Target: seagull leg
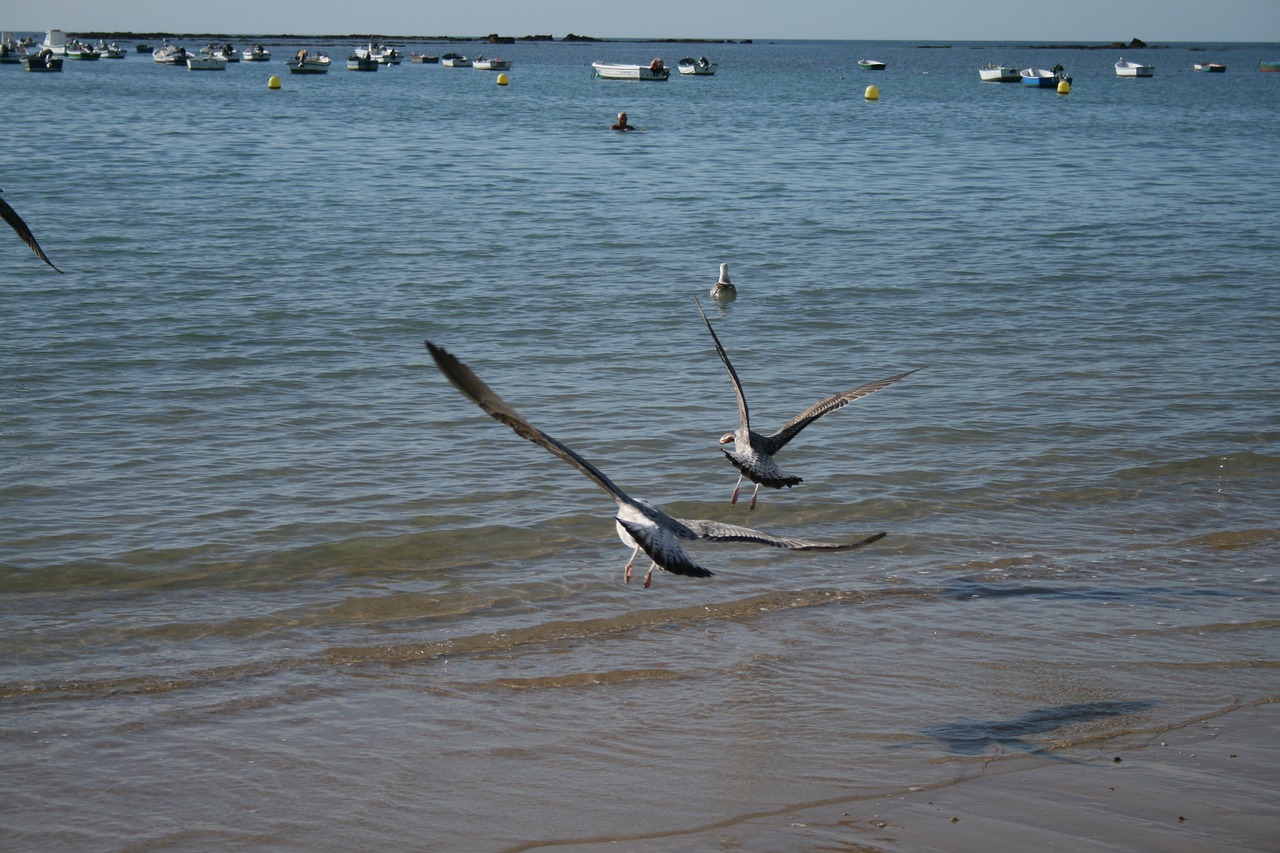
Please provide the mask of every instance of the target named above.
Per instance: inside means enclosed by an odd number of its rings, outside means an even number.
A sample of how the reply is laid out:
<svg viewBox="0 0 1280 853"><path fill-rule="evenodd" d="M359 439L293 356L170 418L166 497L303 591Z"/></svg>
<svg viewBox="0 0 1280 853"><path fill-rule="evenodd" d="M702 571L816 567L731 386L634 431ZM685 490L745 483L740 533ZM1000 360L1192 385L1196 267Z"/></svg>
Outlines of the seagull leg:
<svg viewBox="0 0 1280 853"><path fill-rule="evenodd" d="M756 482L755 487L752 496L750 506L750 510L754 510L756 506L757 500L760 484Z"/></svg>
<svg viewBox="0 0 1280 853"><path fill-rule="evenodd" d="M637 544L633 551L633 552L624 569L624 583L629 583L631 578L634 560L641 547Z"/></svg>
<svg viewBox="0 0 1280 853"><path fill-rule="evenodd" d="M643 588L647 589L650 587L653 571L658 568L656 562L652 563L643 580Z"/></svg>
<svg viewBox="0 0 1280 853"><path fill-rule="evenodd" d="M741 473L732 494L730 501L731 505L735 505L739 497L741 484L744 476Z"/></svg>

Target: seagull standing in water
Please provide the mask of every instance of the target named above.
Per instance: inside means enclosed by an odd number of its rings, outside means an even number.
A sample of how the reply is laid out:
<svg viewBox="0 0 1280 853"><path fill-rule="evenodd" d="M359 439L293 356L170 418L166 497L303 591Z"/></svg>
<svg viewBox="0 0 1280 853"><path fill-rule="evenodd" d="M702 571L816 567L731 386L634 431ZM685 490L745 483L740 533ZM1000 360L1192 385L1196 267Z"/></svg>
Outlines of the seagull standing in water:
<svg viewBox="0 0 1280 853"><path fill-rule="evenodd" d="M30 229L19 215L4 199L0 197L0 217L11 226L18 235L35 253L41 259L58 272L62 273L44 253Z"/></svg>
<svg viewBox="0 0 1280 853"><path fill-rule="evenodd" d="M886 533L881 532L856 542L827 544L777 536L751 529L713 521L676 519L650 504L631 498L594 466L565 445L533 426L474 374L469 367L444 349L426 340L426 347L438 367L450 382L496 420L510 427L520 436L546 449L584 474L604 490L618 505L614 526L621 541L634 549L624 569L624 582L629 582L636 557L641 549L653 561L642 583L648 589L655 568L690 577L710 577L713 573L694 562L681 546L680 541L704 540L722 542L742 542L801 551L839 551L855 549L884 537Z"/></svg>
<svg viewBox="0 0 1280 853"><path fill-rule="evenodd" d="M727 269L729 264L723 262L720 266L719 279L713 286L710 291L710 296L714 299L722 301L729 301L736 298L736 288L730 280Z"/></svg>
<svg viewBox="0 0 1280 853"><path fill-rule="evenodd" d="M772 435L765 436L751 429L748 408L739 378L696 296L695 301L714 342L717 351L728 371L737 397L740 423L738 429L721 437L719 443L723 445L733 442L735 449L723 451L728 459L740 472L740 476L732 494L730 504L737 503L743 478L747 478L756 484L752 495L750 508L754 510L761 484L772 488L792 487L802 482L802 478L785 474L772 458L779 452L809 424L826 414L842 408L852 402L884 388L910 375L920 368L832 395L814 404L793 418Z"/></svg>

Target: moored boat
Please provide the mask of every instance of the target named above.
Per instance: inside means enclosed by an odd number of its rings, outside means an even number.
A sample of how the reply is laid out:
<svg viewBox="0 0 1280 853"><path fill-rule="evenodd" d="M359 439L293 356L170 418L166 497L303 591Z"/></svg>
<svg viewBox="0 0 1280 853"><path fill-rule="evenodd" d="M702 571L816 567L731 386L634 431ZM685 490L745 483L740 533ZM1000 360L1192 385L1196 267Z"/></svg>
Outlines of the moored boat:
<svg viewBox="0 0 1280 853"><path fill-rule="evenodd" d="M241 53L235 49L233 45L229 43L225 43L212 47L211 55L225 62L232 63L241 61Z"/></svg>
<svg viewBox="0 0 1280 853"><path fill-rule="evenodd" d="M440 60L439 55L429 55L414 53L410 53L410 59L412 63L423 64L438 64Z"/></svg>
<svg viewBox="0 0 1280 853"><path fill-rule="evenodd" d="M28 54L21 59L24 70L31 72L62 72L63 58L52 54L50 50L46 48L35 54Z"/></svg>
<svg viewBox="0 0 1280 853"><path fill-rule="evenodd" d="M1280 61L1267 61L1263 60L1258 62L1258 70L1261 72L1280 72Z"/></svg>
<svg viewBox="0 0 1280 853"><path fill-rule="evenodd" d="M1225 64L1213 62L1207 63L1195 63L1193 67L1195 71L1221 73L1226 71L1226 67Z"/></svg>
<svg viewBox="0 0 1280 853"><path fill-rule="evenodd" d="M399 65L403 61L404 55L401 51L393 47L381 45L374 54L374 57L379 64L388 65Z"/></svg>
<svg viewBox="0 0 1280 853"><path fill-rule="evenodd" d="M116 59L123 59L127 52L115 42L108 44L101 38L95 48L103 58Z"/></svg>
<svg viewBox="0 0 1280 853"><path fill-rule="evenodd" d="M980 80L986 82L1016 82L1021 79L1018 71L1015 67L1001 65L992 63L987 63L979 68Z"/></svg>
<svg viewBox="0 0 1280 853"><path fill-rule="evenodd" d="M510 61L494 57L492 58L487 58L482 55L478 55L473 61L473 68L480 70L484 70L501 71L510 70L512 65Z"/></svg>
<svg viewBox="0 0 1280 853"><path fill-rule="evenodd" d="M1066 75L1063 67L1059 64L1050 69L1037 68L1033 67L1024 69L1019 72L1020 78L1024 84L1037 87L1056 88L1060 82L1071 83L1072 78Z"/></svg>
<svg viewBox="0 0 1280 853"><path fill-rule="evenodd" d="M678 70L682 75L703 76L710 76L715 74L718 68L718 64L710 62L706 56L700 56L699 58L685 57L680 60L677 65Z"/></svg>
<svg viewBox="0 0 1280 853"><path fill-rule="evenodd" d="M465 56L454 52L451 52L441 55L439 63L442 67L451 67L455 68L468 67L472 66L472 60Z"/></svg>
<svg viewBox="0 0 1280 853"><path fill-rule="evenodd" d="M83 43L77 40L73 40L66 46L66 58L72 60L90 60L95 61L100 58L99 52L91 45Z"/></svg>
<svg viewBox="0 0 1280 853"><path fill-rule="evenodd" d="M37 54L45 50L49 50L54 57L61 57L66 55L67 49L67 42L65 34L60 29L52 29L47 31L43 40L37 46Z"/></svg>
<svg viewBox="0 0 1280 853"><path fill-rule="evenodd" d="M331 65L331 59L326 53L322 52L311 53L303 49L297 52L292 60L286 64L291 74L326 74Z"/></svg>
<svg viewBox="0 0 1280 853"><path fill-rule="evenodd" d="M244 61L251 62L265 62L270 60L271 54L270 50L265 48L261 45L254 45L253 47L245 49L241 54Z"/></svg>
<svg viewBox="0 0 1280 853"><path fill-rule="evenodd" d="M594 76L605 79L665 81L669 78L670 69L666 67L661 58L656 58L647 65L636 65L600 62L592 63Z"/></svg>
<svg viewBox="0 0 1280 853"><path fill-rule="evenodd" d="M886 62L872 59L860 59L857 64L862 70L884 70L886 67Z"/></svg>
<svg viewBox="0 0 1280 853"><path fill-rule="evenodd" d="M403 59L403 53L396 49L371 40L366 47L354 49L353 55L360 58L372 60L380 64L389 65L399 65Z"/></svg>
<svg viewBox="0 0 1280 853"><path fill-rule="evenodd" d="M166 38L161 45L152 52L153 61L158 63L185 67L186 61L190 55L184 47L170 44Z"/></svg>
<svg viewBox="0 0 1280 853"><path fill-rule="evenodd" d="M380 63L377 59L367 55L362 56L358 53L353 53L347 59L347 69L355 71L377 71Z"/></svg>
<svg viewBox="0 0 1280 853"><path fill-rule="evenodd" d="M25 43L18 40L9 32L4 32L0 37L0 64L19 64L29 53Z"/></svg>
<svg viewBox="0 0 1280 853"><path fill-rule="evenodd" d="M203 54L196 56L189 56L186 61L188 69L194 71L207 71L226 70L227 61L210 53Z"/></svg>
<svg viewBox="0 0 1280 853"><path fill-rule="evenodd" d="M1127 61L1122 58L1115 65L1115 71L1117 76L1124 77L1151 77L1154 73L1154 66L1136 62Z"/></svg>

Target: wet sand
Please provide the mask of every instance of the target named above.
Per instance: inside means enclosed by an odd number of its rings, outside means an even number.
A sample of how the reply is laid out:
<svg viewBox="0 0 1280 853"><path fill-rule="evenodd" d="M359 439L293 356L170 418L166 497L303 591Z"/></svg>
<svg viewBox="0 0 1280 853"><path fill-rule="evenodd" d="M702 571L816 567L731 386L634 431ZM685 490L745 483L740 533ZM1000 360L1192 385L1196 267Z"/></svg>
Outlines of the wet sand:
<svg viewBox="0 0 1280 853"><path fill-rule="evenodd" d="M1170 731L1125 736L1039 755L996 756L963 771L964 778L883 797L828 801L658 837L619 839L597 843L539 845L538 849L641 851L683 851L721 849L741 851L847 851L851 853L942 851L949 853L986 853L991 850L1058 850L1261 851L1280 850L1280 703L1267 703L1232 711Z"/></svg>

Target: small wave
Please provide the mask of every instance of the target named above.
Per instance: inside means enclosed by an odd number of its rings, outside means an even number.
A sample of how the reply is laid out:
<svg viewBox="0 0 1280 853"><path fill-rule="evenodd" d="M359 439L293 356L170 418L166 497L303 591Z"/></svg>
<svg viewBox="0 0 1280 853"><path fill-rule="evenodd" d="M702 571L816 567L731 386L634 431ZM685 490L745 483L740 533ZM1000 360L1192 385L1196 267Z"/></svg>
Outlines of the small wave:
<svg viewBox="0 0 1280 853"><path fill-rule="evenodd" d="M680 674L672 670L663 668L649 668L634 670L619 670L604 672L591 672L529 678L498 678L475 686L481 688L536 689L609 685L629 682L670 680L681 678Z"/></svg>
<svg viewBox="0 0 1280 853"><path fill-rule="evenodd" d="M146 673L99 679L28 680L0 683L0 699L79 699L87 696L163 693L196 689L233 680L252 680L291 671L430 664L459 657L552 647L593 639L705 622L742 622L780 611L851 603L865 605L932 597L930 593L903 588L864 592L830 589L811 589L763 594L717 603L670 608L629 611L611 617L550 621L520 628L476 633L424 642L329 647L314 653L262 659L168 674ZM557 679L527 679L505 684L527 688L566 686ZM631 679L642 676L615 673L568 676L572 679ZM660 677L655 670L642 677Z"/></svg>

